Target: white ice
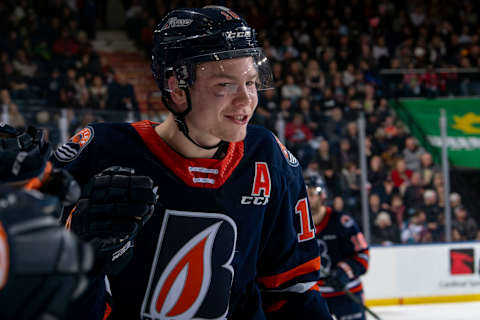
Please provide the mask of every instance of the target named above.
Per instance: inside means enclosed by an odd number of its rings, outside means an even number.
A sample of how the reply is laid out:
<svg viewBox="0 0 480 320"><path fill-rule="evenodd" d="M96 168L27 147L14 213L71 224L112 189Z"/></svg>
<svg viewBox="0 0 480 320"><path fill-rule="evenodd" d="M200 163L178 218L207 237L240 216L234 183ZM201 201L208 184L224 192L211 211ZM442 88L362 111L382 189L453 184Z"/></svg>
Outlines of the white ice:
<svg viewBox="0 0 480 320"><path fill-rule="evenodd" d="M382 320L480 320L480 302L469 302L467 303L456 303L434 304L405 305L393 306L371 307L371 310L377 314ZM372 316L368 315L367 320L375 320Z"/></svg>

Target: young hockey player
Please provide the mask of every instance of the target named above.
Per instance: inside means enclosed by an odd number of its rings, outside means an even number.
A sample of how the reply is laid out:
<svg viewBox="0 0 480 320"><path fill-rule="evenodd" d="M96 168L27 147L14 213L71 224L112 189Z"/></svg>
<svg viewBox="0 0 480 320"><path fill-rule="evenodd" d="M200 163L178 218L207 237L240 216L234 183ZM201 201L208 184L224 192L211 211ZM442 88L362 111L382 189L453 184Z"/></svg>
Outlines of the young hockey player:
<svg viewBox="0 0 480 320"><path fill-rule="evenodd" d="M348 215L341 212L337 212L326 206L325 202L327 195L326 186L321 176L313 176L306 179L307 190L313 219L315 226L315 231L322 261L321 278L319 285L322 296L326 299L331 312L338 320L347 319L351 320L358 319L365 319L364 308L346 294L347 290L358 297L359 302L363 300L363 295L362 285L359 277L368 270L369 252L368 245L354 220Z"/></svg>
<svg viewBox="0 0 480 320"><path fill-rule="evenodd" d="M56 165L66 167L85 187L82 197L83 205L77 206L66 222L85 239L101 244L105 256L110 255L106 271L113 300L112 317L116 319L331 319L325 302L315 286L319 278L320 260L301 170L295 157L267 129L248 125L257 105L257 91L271 88L273 81L269 64L257 42L255 32L235 13L224 7L209 6L199 9L180 9L171 11L155 29L152 70L163 96L164 103L171 113L163 124L146 121L130 124L92 124L82 130L54 153ZM131 202L122 198L130 193L117 192L123 177L131 177L137 174L150 176L158 188L158 202L151 217L145 210L111 210L120 206L127 208ZM80 309L85 309L103 299L102 294L92 295ZM133 216L138 223L130 229L122 224Z"/></svg>
<svg viewBox="0 0 480 320"><path fill-rule="evenodd" d="M45 141L43 131L31 127L25 131L16 129L0 122L0 319L45 319L57 320L64 319L68 307L71 301L77 298L85 291L88 281L87 273L93 266L93 250L89 245L78 240L76 236L58 223L58 216L61 211L61 202L67 204L77 201L80 194L79 187L68 172L56 169L52 170L52 165L47 161L51 151L49 144Z"/></svg>

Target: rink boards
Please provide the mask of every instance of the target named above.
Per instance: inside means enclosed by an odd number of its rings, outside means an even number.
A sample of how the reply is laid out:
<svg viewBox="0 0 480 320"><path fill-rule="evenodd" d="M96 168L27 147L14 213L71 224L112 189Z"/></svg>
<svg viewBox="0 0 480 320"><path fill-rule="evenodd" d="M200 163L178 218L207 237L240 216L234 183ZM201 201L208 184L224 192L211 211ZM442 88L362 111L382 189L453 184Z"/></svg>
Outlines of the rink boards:
<svg viewBox="0 0 480 320"><path fill-rule="evenodd" d="M366 302L369 306L427 303L437 303L468 301L480 301L480 242L464 242L460 243L417 245L406 245L382 247L371 247L370 267L368 273L363 278Z"/></svg>

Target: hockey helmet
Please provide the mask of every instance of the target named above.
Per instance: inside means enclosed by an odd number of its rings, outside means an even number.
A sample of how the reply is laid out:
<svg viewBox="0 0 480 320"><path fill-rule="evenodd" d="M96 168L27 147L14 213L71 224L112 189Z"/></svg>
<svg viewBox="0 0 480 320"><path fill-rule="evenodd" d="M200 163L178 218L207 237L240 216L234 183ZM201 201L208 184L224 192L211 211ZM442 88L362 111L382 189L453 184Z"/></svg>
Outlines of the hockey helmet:
<svg viewBox="0 0 480 320"><path fill-rule="evenodd" d="M154 45L152 53L152 71L159 88L164 96L168 96L168 78L173 75L177 78L181 89L192 85L195 79L195 67L198 63L253 56L255 69L258 73L257 82L257 90L261 90L273 88L273 77L269 63L257 41L255 30L249 27L245 20L229 9L221 6L206 6L202 8L173 10L157 25L154 31Z"/></svg>
<svg viewBox="0 0 480 320"><path fill-rule="evenodd" d="M319 175L313 175L305 178L305 183L307 188L311 188L314 189L315 193L318 194L322 194L325 199L328 196L327 187L323 177Z"/></svg>
<svg viewBox="0 0 480 320"><path fill-rule="evenodd" d="M41 176L47 165L48 159L51 153L51 149L50 145L46 140L45 133L43 130L32 127L29 127L25 130L21 130L4 123L0 123L0 183L18 182Z"/></svg>

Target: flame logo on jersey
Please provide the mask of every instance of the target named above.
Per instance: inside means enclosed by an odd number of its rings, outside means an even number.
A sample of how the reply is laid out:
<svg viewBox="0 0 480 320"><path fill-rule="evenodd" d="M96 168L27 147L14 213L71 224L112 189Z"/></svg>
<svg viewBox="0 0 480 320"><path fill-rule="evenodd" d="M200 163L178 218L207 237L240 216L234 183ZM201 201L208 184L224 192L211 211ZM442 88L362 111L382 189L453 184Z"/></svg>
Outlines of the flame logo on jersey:
<svg viewBox="0 0 480 320"><path fill-rule="evenodd" d="M212 213L202 213L167 210L159 237L159 241L145 297L142 306L142 319L173 319L177 320L198 319L225 319L228 311L229 297L234 272L231 264L235 250L236 234L236 226L232 219L225 215Z"/></svg>
<svg viewBox="0 0 480 320"><path fill-rule="evenodd" d="M211 278L211 261L213 242L219 227L222 222L218 222L212 226L207 228L192 239L180 250L167 266L162 275L153 296L158 297L153 310L151 310L152 314L167 319L179 317L186 318L192 318L203 301Z"/></svg>
<svg viewBox="0 0 480 320"><path fill-rule="evenodd" d="M93 127L87 126L77 133L65 143L62 145L55 151L54 156L60 161L64 162L68 162L73 160L78 157L81 151L92 141L94 136L94 132Z"/></svg>

